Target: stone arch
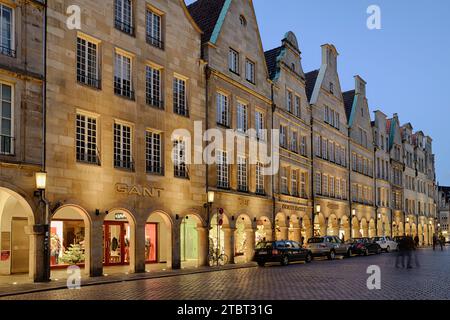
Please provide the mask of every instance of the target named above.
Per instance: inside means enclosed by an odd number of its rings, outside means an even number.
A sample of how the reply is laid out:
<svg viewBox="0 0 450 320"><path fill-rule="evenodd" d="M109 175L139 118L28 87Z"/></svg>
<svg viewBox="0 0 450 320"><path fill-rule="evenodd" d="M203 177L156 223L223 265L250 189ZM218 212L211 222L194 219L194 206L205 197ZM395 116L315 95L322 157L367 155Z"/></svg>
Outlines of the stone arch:
<svg viewBox="0 0 450 320"><path fill-rule="evenodd" d="M173 243L174 221L171 215L162 210L156 210L149 214L146 221L145 232L145 261L147 264L152 263L166 263L167 267L171 269L173 256L172 253Z"/></svg>
<svg viewBox="0 0 450 320"><path fill-rule="evenodd" d="M297 242L301 242L301 233L300 218L297 214L293 214L288 216L287 217L287 222L289 227L288 232L288 238L286 239Z"/></svg>
<svg viewBox="0 0 450 320"><path fill-rule="evenodd" d="M375 219L371 218L369 222L368 237L371 238L376 237L377 235L377 231Z"/></svg>
<svg viewBox="0 0 450 320"><path fill-rule="evenodd" d="M0 230L9 234L10 243L1 243L2 249L4 255L2 261L0 261L0 275L7 275L23 273L29 274L30 278L34 278L35 274L37 242L36 236L32 236L32 231L36 221L36 217L33 208L35 208L24 193L16 191L4 186L9 184L3 182L0 186Z"/></svg>
<svg viewBox="0 0 450 320"><path fill-rule="evenodd" d="M351 238L350 235L350 225L349 218L346 216L344 216L340 218L339 234L340 239L344 239L344 241L348 240Z"/></svg>
<svg viewBox="0 0 450 320"><path fill-rule="evenodd" d="M255 244L255 237L256 237L254 228L251 218L246 214L240 214L236 221L235 244L235 259L234 259L236 263L244 263L252 261L254 252Z"/></svg>
<svg viewBox="0 0 450 320"><path fill-rule="evenodd" d="M303 244L306 244L311 237L313 236L312 232L312 228L311 219L306 215L305 214L301 220L302 221L301 226L302 230L301 231L301 240L303 240Z"/></svg>
<svg viewBox="0 0 450 320"><path fill-rule="evenodd" d="M207 261L207 257L205 253L205 249L208 235L205 226L205 222L199 214L194 211L183 216L180 223L180 253L182 266L183 268L190 267L196 267L206 265Z"/></svg>
<svg viewBox="0 0 450 320"><path fill-rule="evenodd" d="M360 222L359 220L356 216L352 218L352 238L356 238L361 237L360 232Z"/></svg>
<svg viewBox="0 0 450 320"><path fill-rule="evenodd" d="M284 240L288 240L288 237L289 225L286 214L282 212L278 212L275 218L275 240L279 241Z"/></svg>
<svg viewBox="0 0 450 320"><path fill-rule="evenodd" d="M314 218L314 236L325 236L326 234L326 223L325 218L322 213L318 213L320 214L316 214Z"/></svg>
<svg viewBox="0 0 450 320"><path fill-rule="evenodd" d="M335 214L331 214L328 218L327 233L327 235L334 236L339 236L339 222L337 217Z"/></svg>
<svg viewBox="0 0 450 320"><path fill-rule="evenodd" d="M86 275L90 275L92 256L92 219L89 213L81 206L73 204L65 204L57 209L52 216L50 229L51 233L51 258L50 265L55 271L55 268L67 266L70 262L64 260L64 251L67 251L72 245L76 248L80 248L84 253L84 259L76 264L84 265L84 271Z"/></svg>
<svg viewBox="0 0 450 320"><path fill-rule="evenodd" d="M268 218L264 216L258 219L256 223L255 243L257 244L258 243L265 240L267 241L271 241L272 239L272 232L273 232L272 228L272 224L269 218Z"/></svg>

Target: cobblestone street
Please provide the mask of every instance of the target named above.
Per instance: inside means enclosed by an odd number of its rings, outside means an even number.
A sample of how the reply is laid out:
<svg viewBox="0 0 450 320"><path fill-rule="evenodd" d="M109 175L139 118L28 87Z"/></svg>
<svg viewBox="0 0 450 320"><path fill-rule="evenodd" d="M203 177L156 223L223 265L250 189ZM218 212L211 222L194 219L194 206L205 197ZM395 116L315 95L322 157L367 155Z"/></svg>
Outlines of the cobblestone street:
<svg viewBox="0 0 450 320"><path fill-rule="evenodd" d="M318 260L309 265L295 264L288 267L271 266L264 268L250 268L172 277L84 287L80 290L58 290L7 297L4 299L23 300L84 300L88 299L115 300L138 300L157 299L195 300L199 299L210 300L245 300L250 299L273 300L292 299L296 300L323 299L442 299L450 299L450 276L448 269L450 262L450 251L447 247L444 252L421 249L418 254L421 267L410 270L394 268L395 254L384 254L380 256L360 257L334 261ZM381 269L382 277L381 281L382 289L371 291L367 289L366 283L369 276L366 272L369 265L378 265Z"/></svg>

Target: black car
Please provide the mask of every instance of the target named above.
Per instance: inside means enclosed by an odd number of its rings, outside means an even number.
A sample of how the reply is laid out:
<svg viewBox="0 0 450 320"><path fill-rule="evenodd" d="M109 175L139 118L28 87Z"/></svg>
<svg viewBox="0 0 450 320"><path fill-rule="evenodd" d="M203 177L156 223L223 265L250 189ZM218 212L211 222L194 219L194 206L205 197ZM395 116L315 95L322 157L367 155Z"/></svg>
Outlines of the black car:
<svg viewBox="0 0 450 320"><path fill-rule="evenodd" d="M373 241L368 238L357 238L347 241L350 245L349 252L348 250L348 255L350 256L354 254L359 255L363 255L367 256L372 253L377 254L381 254L382 250L381 246L377 243Z"/></svg>
<svg viewBox="0 0 450 320"><path fill-rule="evenodd" d="M299 243L292 241L266 241L258 244L256 248L255 253L254 261L258 263L259 266L263 267L267 263L271 262L275 262L279 263L284 266L288 265L291 262L300 261L304 261L310 263L313 259L311 251L303 248Z"/></svg>

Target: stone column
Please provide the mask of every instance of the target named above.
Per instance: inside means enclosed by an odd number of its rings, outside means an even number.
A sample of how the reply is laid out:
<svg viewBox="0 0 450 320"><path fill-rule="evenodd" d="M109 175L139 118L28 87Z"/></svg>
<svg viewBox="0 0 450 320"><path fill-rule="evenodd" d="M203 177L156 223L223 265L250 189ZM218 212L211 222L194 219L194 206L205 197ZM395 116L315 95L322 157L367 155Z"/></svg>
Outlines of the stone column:
<svg viewBox="0 0 450 320"><path fill-rule="evenodd" d="M278 240L288 240L289 234L289 227L285 226L281 226L280 228L279 226L280 232L280 236L282 238Z"/></svg>
<svg viewBox="0 0 450 320"><path fill-rule="evenodd" d="M301 241L301 227L295 227L291 229L293 232L293 238L292 240L300 243Z"/></svg>
<svg viewBox="0 0 450 320"><path fill-rule="evenodd" d="M135 263L134 270L132 270L136 273L144 273L145 271L146 264L145 257L145 223L139 223L136 225L135 238Z"/></svg>
<svg viewBox="0 0 450 320"><path fill-rule="evenodd" d="M44 234L36 233L30 235L30 243L34 246L29 248L33 251L31 258L33 262L31 266L33 268L30 273L30 277L31 276L35 282L42 282L46 281L45 268L44 245L43 247L44 239Z"/></svg>
<svg viewBox="0 0 450 320"><path fill-rule="evenodd" d="M224 249L225 253L228 257L228 263L230 264L234 264L235 248L235 236L236 228L229 227L225 228L225 227L222 229L224 233L224 241L225 241L224 245Z"/></svg>
<svg viewBox="0 0 450 320"><path fill-rule="evenodd" d="M103 220L94 220L91 225L90 242L89 244L90 248L90 277L98 277L103 275L103 262L104 254L103 231Z"/></svg>
<svg viewBox="0 0 450 320"><path fill-rule="evenodd" d="M325 236L329 235L328 234L329 224L329 218L326 218L325 221Z"/></svg>
<svg viewBox="0 0 450 320"><path fill-rule="evenodd" d="M171 264L171 268L175 270L181 269L181 221L179 221L181 220L175 221L172 227L172 249L171 247L172 252L171 257L172 257Z"/></svg>
<svg viewBox="0 0 450 320"><path fill-rule="evenodd" d="M208 264L208 257L209 253L208 242L208 228L204 227L197 227L198 237L198 265L201 266L207 266Z"/></svg>
<svg viewBox="0 0 450 320"><path fill-rule="evenodd" d="M246 250L245 254L246 262L250 262L252 261L254 256L255 242L255 231L253 228L249 228L245 230L246 236Z"/></svg>

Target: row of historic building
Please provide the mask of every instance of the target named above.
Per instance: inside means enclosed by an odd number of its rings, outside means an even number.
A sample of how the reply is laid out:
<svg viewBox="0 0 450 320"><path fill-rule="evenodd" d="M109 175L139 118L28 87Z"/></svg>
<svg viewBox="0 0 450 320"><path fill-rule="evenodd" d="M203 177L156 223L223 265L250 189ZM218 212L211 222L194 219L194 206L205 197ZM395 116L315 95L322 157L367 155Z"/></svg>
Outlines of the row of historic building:
<svg viewBox="0 0 450 320"><path fill-rule="evenodd" d="M230 264L251 261L255 243L273 238L306 241L314 235L337 235L343 238L409 234L418 235L423 246L429 244L436 227L436 182L431 138L420 132L415 132L410 124L402 125L397 115L390 118L379 110L371 118L364 79L356 75L354 89L343 93L337 69L338 53L333 44L322 45L322 63L319 69L305 74L302 67L300 46L291 31L284 36L280 47L264 52L252 0L199 0L188 6L181 0L75 0L70 3L81 8L81 30L68 30L67 2L58 0L40 1L0 0L1 25L0 80L1 89L0 221L1 275L28 272L35 281L47 280L50 271L72 264L84 265L86 273L92 276L101 275L105 266L130 265L130 272L144 272L149 263L166 263L169 268L207 264L209 248L218 248L228 255ZM202 152L185 138L213 128L225 133L231 129L246 146L234 153L228 146L237 144L227 135L223 146L214 151L215 164L189 164L187 160ZM255 151L250 146L255 139L269 150L272 165L279 159L280 169L273 175L265 175L266 161L249 162ZM279 150L274 143L275 131L279 130ZM81 261L74 261L77 252L85 255Z"/></svg>

